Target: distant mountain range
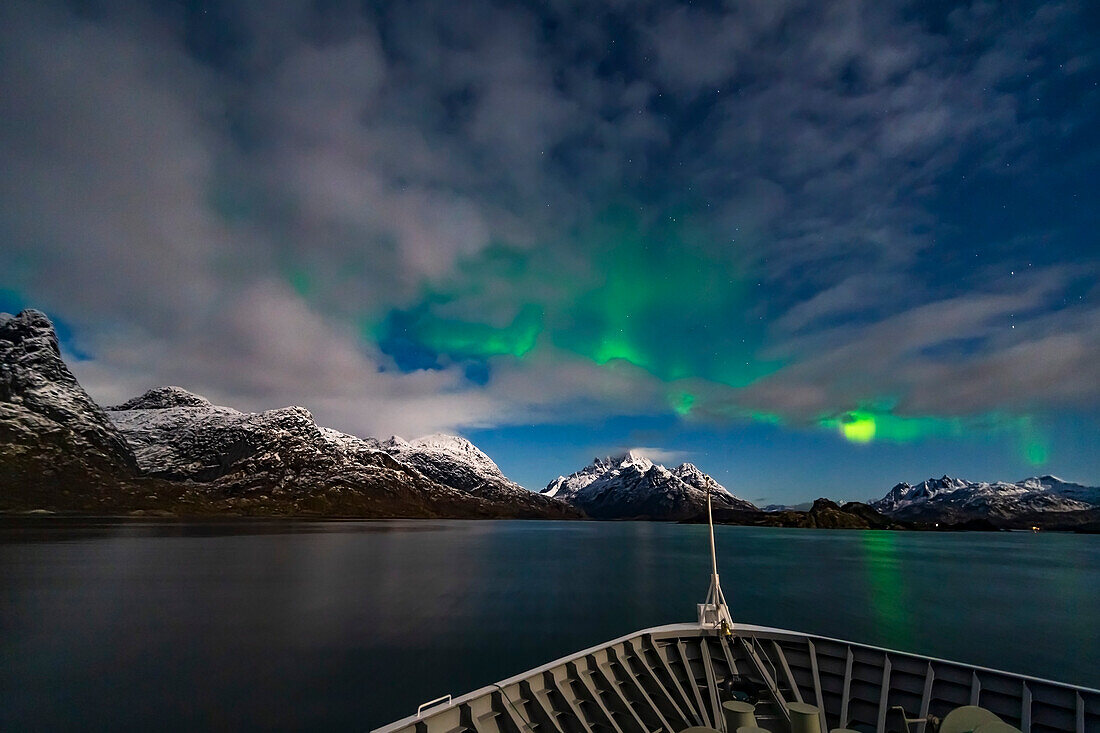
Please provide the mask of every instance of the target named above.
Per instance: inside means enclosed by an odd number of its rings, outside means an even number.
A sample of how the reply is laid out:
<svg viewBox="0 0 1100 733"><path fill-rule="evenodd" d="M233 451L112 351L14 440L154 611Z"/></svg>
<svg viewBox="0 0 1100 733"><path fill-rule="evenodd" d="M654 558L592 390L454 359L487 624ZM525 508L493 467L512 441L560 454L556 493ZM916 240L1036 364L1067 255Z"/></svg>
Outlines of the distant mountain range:
<svg viewBox="0 0 1100 733"><path fill-rule="evenodd" d="M915 485L900 482L881 499L870 503L850 502L842 505L823 499L793 506L771 504L761 509L729 492L725 487L688 462L672 469L657 464L634 452L610 458L594 459L592 463L567 477L559 475L541 493L570 503L596 519L639 519L696 520L705 513L707 488L711 488L716 522L777 526L821 526L840 527L913 526L1024 527L1036 525L1071 529L1089 527L1100 521L1100 489L1071 483L1050 475L1025 479L1015 483L971 482L950 477L932 478Z"/></svg>
<svg viewBox="0 0 1100 733"><path fill-rule="evenodd" d="M1052 517L1059 517L1068 522L1087 518L1088 513L1100 507L1100 488L1083 486L1048 475L1024 479L1016 482L974 482L944 475L940 478L930 478L915 485L899 482L881 499L870 504L878 511L901 520L952 524L975 520L987 520L1004 523L1033 518L1048 520Z"/></svg>
<svg viewBox="0 0 1100 733"><path fill-rule="evenodd" d="M890 528L929 526L1100 528L1100 490L1047 475L1009 483L972 482L946 476L916 484L898 483L879 501L839 505L826 499L795 506L769 505L762 510L737 496L689 462L669 469L636 452L596 460L568 476L560 476L539 493L528 491L506 477L492 459L463 437L437 434L414 440L362 438L317 425L308 409L294 406L251 414L217 405L180 387L159 387L117 406L103 409L85 392L61 358L56 332L45 314L28 309L16 316L0 313L0 511L40 510L97 513L292 515L378 517L582 518L705 521L706 497L710 492L716 522L772 526Z"/></svg>
<svg viewBox="0 0 1100 733"><path fill-rule="evenodd" d="M904 528L908 525L885 516L866 504L849 503L842 506L823 498L807 504L801 509L774 506L765 511L734 495L718 482L689 462L671 469L655 463L642 454L632 451L615 457L595 458L592 463L567 477L560 476L549 484L541 493L570 503L596 519L632 519L673 520L694 523L707 522L707 492L711 493L713 521L720 524L816 528L889 529Z"/></svg>

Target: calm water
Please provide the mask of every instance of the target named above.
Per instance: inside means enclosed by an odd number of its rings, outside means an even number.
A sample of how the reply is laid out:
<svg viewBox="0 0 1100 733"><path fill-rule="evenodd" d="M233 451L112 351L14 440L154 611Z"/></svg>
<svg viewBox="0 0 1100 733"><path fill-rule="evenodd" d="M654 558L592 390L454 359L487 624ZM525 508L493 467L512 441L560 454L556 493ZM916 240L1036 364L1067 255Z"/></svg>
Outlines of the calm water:
<svg viewBox="0 0 1100 733"><path fill-rule="evenodd" d="M372 728L415 711L417 704L447 692L462 693L557 657L646 626L690 620L709 582L704 527L643 523L384 521L380 522L46 523L0 525L0 729ZM1100 537L1053 534L931 534L720 527L717 532L723 586L739 620L803 630L1100 687Z"/></svg>

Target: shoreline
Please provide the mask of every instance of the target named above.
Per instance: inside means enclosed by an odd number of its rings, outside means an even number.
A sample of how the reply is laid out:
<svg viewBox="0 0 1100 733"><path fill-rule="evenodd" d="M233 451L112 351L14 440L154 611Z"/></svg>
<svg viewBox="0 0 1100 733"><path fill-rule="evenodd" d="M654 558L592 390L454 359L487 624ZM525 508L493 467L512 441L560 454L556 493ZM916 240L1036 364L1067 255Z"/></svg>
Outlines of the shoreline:
<svg viewBox="0 0 1100 733"><path fill-rule="evenodd" d="M124 524L133 522L190 523L210 523L233 522L250 523L335 522L448 521L476 522L517 521L536 523L554 522L615 524L629 522L676 525L696 525L704 523L696 520L670 520L639 518L619 518L615 519L514 517L402 516L369 517L348 515L306 514L236 514L214 513L180 514L167 511L136 510L120 514L106 514L35 509L31 510L0 510L0 524L85 521ZM797 530L918 532L925 533L997 532L1077 534L1100 534L1100 529L1085 527L1079 528L1059 526L1034 530L1023 527L997 526L990 524L965 523L939 526L924 525L871 527L861 526L816 526L777 523L773 524L748 522L716 522L715 526Z"/></svg>

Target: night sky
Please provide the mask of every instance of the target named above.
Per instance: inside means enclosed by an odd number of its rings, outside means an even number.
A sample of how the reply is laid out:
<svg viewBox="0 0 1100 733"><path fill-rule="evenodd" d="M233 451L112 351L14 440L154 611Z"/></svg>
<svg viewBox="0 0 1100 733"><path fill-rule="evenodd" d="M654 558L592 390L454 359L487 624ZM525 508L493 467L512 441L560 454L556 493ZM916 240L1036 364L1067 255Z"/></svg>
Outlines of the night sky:
<svg viewBox="0 0 1100 733"><path fill-rule="evenodd" d="M533 489L604 454L639 447L661 462L693 461L742 497L761 503L879 497L896 482L950 474L981 481L1049 474L1100 485L1100 10L1094 2L631 2L70 2L8 0L0 5L0 311L40 307L57 321L69 365L96 399L108 405L162 384L176 384L242 410L304 404L321 423L360 435L462 433L488 452L512 478Z"/></svg>

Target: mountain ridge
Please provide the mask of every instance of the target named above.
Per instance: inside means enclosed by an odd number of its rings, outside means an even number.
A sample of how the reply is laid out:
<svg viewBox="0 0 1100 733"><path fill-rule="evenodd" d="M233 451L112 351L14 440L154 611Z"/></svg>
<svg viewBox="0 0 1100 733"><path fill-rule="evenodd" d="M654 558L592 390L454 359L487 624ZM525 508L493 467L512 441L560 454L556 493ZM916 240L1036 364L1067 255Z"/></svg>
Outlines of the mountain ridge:
<svg viewBox="0 0 1100 733"><path fill-rule="evenodd" d="M754 505L731 494L725 487L690 463L684 463L674 469L668 469L633 450L617 456L596 457L590 464L568 476L560 476L549 483L541 493L570 503L596 519L658 519L681 520L693 517L706 506L708 491L715 506L743 511L758 511Z"/></svg>
<svg viewBox="0 0 1100 733"><path fill-rule="evenodd" d="M691 462L669 469L636 451L600 458L568 476L559 476L537 494L508 479L490 457L461 436L434 434L415 439L359 437L317 424L309 410L296 405L251 413L219 405L179 386L156 387L113 407L101 408L86 392L63 361L56 332L47 316L29 308L17 315L0 314L0 510L165 511L176 513L257 513L387 517L411 516L580 518L587 511L593 518L697 521L710 494L718 521L789 526L886 526L878 515L901 524L1010 527L1038 525L1072 529L1100 526L1100 489L1046 474L1009 482L975 482L946 475L913 484L899 482L880 499L866 504L813 503L805 508L770 505L762 510L732 494Z"/></svg>
<svg viewBox="0 0 1100 733"><path fill-rule="evenodd" d="M522 504L509 495L478 495L439 483L380 449L381 444L317 425L308 409L296 405L252 414L219 405L177 386L157 387L105 411L89 396L62 360L57 335L49 318L30 308L15 316L0 314L0 509L98 512L163 512L179 515L219 513L238 514L379 517L534 518L573 518L581 514L566 504L542 497Z"/></svg>
<svg viewBox="0 0 1100 733"><path fill-rule="evenodd" d="M473 495L499 501L510 501L534 511L541 509L560 511L566 503L549 496L529 491L506 477L493 460L468 440L459 436L436 433L409 441L393 436L379 445L380 449L402 462L413 467L425 475L446 485L456 487Z"/></svg>
<svg viewBox="0 0 1100 733"><path fill-rule="evenodd" d="M993 482L971 481L946 475L939 478L932 477L916 484L898 483L879 500L871 502L871 506L888 516L910 521L955 523L981 519L1008 522L1035 515L1052 515L1086 511L1100 506L1100 487L1089 487L1048 475L1030 477L1014 482L997 481Z"/></svg>
<svg viewBox="0 0 1100 733"><path fill-rule="evenodd" d="M68 505L92 508L122 492L144 488L137 485L138 466L132 450L104 412L84 390L62 360L59 342L52 323L42 312L27 309L16 315L0 313L0 488L0 508L38 507L60 494ZM64 495L69 486L81 489L82 496Z"/></svg>

